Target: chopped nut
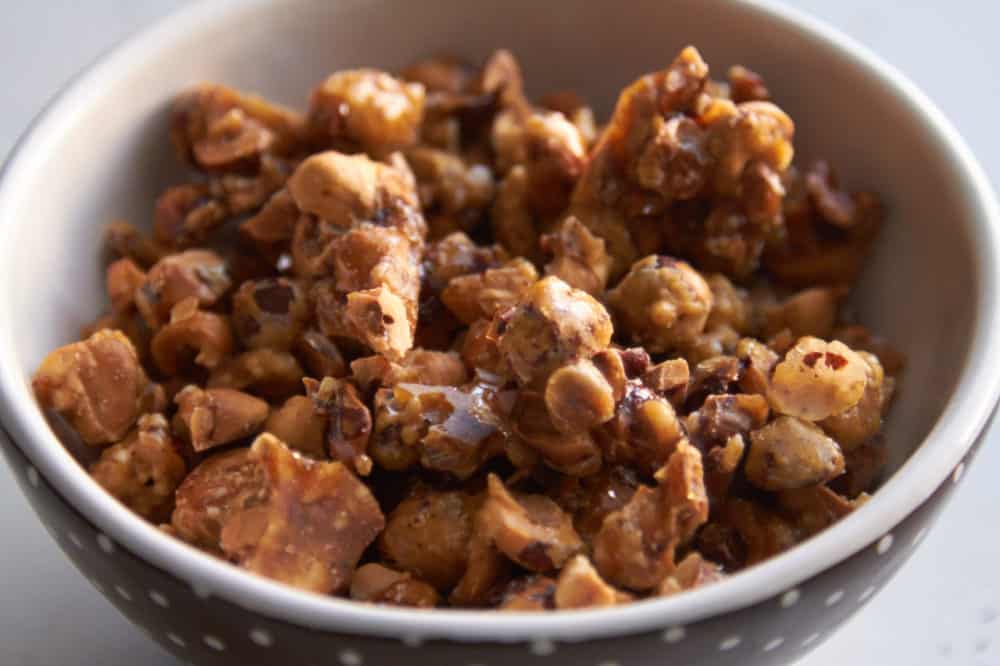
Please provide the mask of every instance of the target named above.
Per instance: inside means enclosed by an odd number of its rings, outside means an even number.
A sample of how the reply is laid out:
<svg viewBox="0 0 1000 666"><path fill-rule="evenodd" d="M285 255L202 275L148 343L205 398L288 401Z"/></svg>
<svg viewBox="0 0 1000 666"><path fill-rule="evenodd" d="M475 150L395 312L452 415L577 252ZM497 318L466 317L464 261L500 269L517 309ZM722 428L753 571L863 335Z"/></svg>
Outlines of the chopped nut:
<svg viewBox="0 0 1000 666"><path fill-rule="evenodd" d="M542 250L552 255L552 260L545 266L546 274L558 277L571 286L595 296L602 294L607 284L611 261L606 251L604 241L590 232L577 218L571 216L566 218L555 232L542 236L540 240Z"/></svg>
<svg viewBox="0 0 1000 666"><path fill-rule="evenodd" d="M267 403L250 395L232 389L218 388L203 390L196 386L190 385L173 397L179 408L174 420L175 430L188 440L197 453L248 437L260 431L268 417L269 408Z"/></svg>
<svg viewBox="0 0 1000 666"><path fill-rule="evenodd" d="M300 391L302 385L303 371L295 357L288 353L266 349L259 349L245 352L227 360L216 367L210 376L207 384L208 388L228 388L247 391L268 399L282 399Z"/></svg>
<svg viewBox="0 0 1000 666"><path fill-rule="evenodd" d="M829 338L832 334L840 303L847 292L843 288L818 287L803 290L790 297L777 306L765 310L762 337L772 337L787 328L795 337L810 336Z"/></svg>
<svg viewBox="0 0 1000 666"><path fill-rule="evenodd" d="M631 601L632 596L612 588L603 580L585 555L575 555L563 568L559 576L554 596L555 606L559 609L590 608L611 606Z"/></svg>
<svg viewBox="0 0 1000 666"><path fill-rule="evenodd" d="M313 401L318 411L327 416L326 440L329 453L334 460L340 460L361 476L366 476L371 472L372 463L366 452L372 429L372 418L367 406L361 401L356 388L346 380L327 377L320 382L308 378L304 380L308 395Z"/></svg>
<svg viewBox="0 0 1000 666"><path fill-rule="evenodd" d="M233 514L261 505L267 498L269 492L263 469L254 458L250 458L250 448L246 447L223 452L212 455L196 466L181 484L176 493L176 503L171 520L172 527L182 539L206 551L221 554L220 538L223 526Z"/></svg>
<svg viewBox="0 0 1000 666"><path fill-rule="evenodd" d="M687 361L683 359L670 359L649 368L642 374L642 381L647 387L666 398L676 407L682 404L686 397L690 373Z"/></svg>
<svg viewBox="0 0 1000 666"><path fill-rule="evenodd" d="M719 581L724 577L720 567L704 558L700 553L692 552L677 564L675 571L661 582L657 590L658 596L667 596Z"/></svg>
<svg viewBox="0 0 1000 666"><path fill-rule="evenodd" d="M808 422L794 417L780 416L771 423L750 433L751 443L745 466L746 477L757 487L772 491L799 488L821 484L842 474L845 468L844 457L837 443L823 434L822 430Z"/></svg>
<svg viewBox="0 0 1000 666"><path fill-rule="evenodd" d="M296 344L296 348L309 375L315 377L344 377L348 371L348 366L340 350L335 343L322 333L313 329L309 329L303 332Z"/></svg>
<svg viewBox="0 0 1000 666"><path fill-rule="evenodd" d="M630 380L626 385L624 397L617 405L614 417L594 433L607 461L612 463L633 466L643 473L651 475L668 461L677 446L684 441L685 435L682 425L670 403L651 391L638 380Z"/></svg>
<svg viewBox="0 0 1000 666"><path fill-rule="evenodd" d="M541 575L533 575L512 580L505 590L498 608L505 611L540 611L551 610L555 608L556 581L549 577Z"/></svg>
<svg viewBox="0 0 1000 666"><path fill-rule="evenodd" d="M521 566L535 572L542 573L560 568L566 560L582 548L582 541L573 526L571 517L565 513L549 498L539 495L512 494L494 474L488 477L488 495L482 507L480 517L499 551Z"/></svg>
<svg viewBox="0 0 1000 666"><path fill-rule="evenodd" d="M463 323L470 324L481 318L489 319L499 312L516 304L538 278L538 272L531 263L519 257L497 268L488 269L482 272L457 276L451 279L441 294L441 300Z"/></svg>
<svg viewBox="0 0 1000 666"><path fill-rule="evenodd" d="M147 414L139 419L138 428L134 430L122 441L103 450L99 460L90 467L90 474L100 485L131 509L143 517L155 521L168 517L174 504L174 494L187 472L185 462L176 451L165 420L161 414Z"/></svg>
<svg viewBox="0 0 1000 666"><path fill-rule="evenodd" d="M733 435L742 435L761 427L766 423L770 412L766 399L762 396L754 394L728 394L726 395L712 395L707 398L699 409L689 414L686 420L688 433L704 450L711 444L723 444Z"/></svg>
<svg viewBox="0 0 1000 666"><path fill-rule="evenodd" d="M545 405L549 412L553 425L563 432L570 433L588 430L611 419L615 413L615 401L612 387L594 364L589 361L577 361L554 372L547 381L544 396Z"/></svg>
<svg viewBox="0 0 1000 666"><path fill-rule="evenodd" d="M439 599L436 590L428 584L414 578L408 573L397 572L375 563L369 563L358 568L351 579L350 597L355 600L375 603L423 608L432 608L437 605Z"/></svg>
<svg viewBox="0 0 1000 666"><path fill-rule="evenodd" d="M340 462L318 462L301 457L272 435L266 433L258 437L249 455L262 466L270 492L265 504L233 514L222 529L222 549L250 571L299 588L325 594L341 591L347 587L357 562L364 551L386 524L377 502L366 487Z"/></svg>
<svg viewBox="0 0 1000 666"><path fill-rule="evenodd" d="M205 242L210 234L222 225L231 214L224 203L213 197L208 186L201 184L187 184L169 188L157 199L154 211L153 233L156 242L171 248L187 248Z"/></svg>
<svg viewBox="0 0 1000 666"><path fill-rule="evenodd" d="M687 542L708 516L708 501L702 482L701 456L695 447L682 443L675 450L666 466L657 473L658 487L641 486L622 510L608 514L594 541L594 561L600 574L611 583L637 591L650 590L675 569L674 556L677 547Z"/></svg>
<svg viewBox="0 0 1000 666"><path fill-rule="evenodd" d="M601 451L591 434L584 429L569 433L564 432L555 427L542 395L526 390L521 390L517 394L508 420L512 431L521 439L526 446L540 454L547 465L566 475L584 477L596 472L601 468L602 460Z"/></svg>
<svg viewBox="0 0 1000 666"><path fill-rule="evenodd" d="M397 364L377 355L361 358L351 362L351 369L353 377L364 390L381 387L391 387L401 383L421 383L429 385L456 386L466 383L469 376L461 357L456 352L444 352L419 349L411 349Z"/></svg>
<svg viewBox="0 0 1000 666"><path fill-rule="evenodd" d="M138 289L145 283L146 275L131 258L122 258L109 265L106 272L106 278L107 290L113 309L116 313L126 313L135 306L135 296Z"/></svg>
<svg viewBox="0 0 1000 666"><path fill-rule="evenodd" d="M102 330L95 333L86 340L61 347L47 356L37 370L32 385L36 397L43 406L56 412L65 418L87 444L98 446L121 440L136 421L149 381L140 363L135 349L129 339L120 331Z"/></svg>

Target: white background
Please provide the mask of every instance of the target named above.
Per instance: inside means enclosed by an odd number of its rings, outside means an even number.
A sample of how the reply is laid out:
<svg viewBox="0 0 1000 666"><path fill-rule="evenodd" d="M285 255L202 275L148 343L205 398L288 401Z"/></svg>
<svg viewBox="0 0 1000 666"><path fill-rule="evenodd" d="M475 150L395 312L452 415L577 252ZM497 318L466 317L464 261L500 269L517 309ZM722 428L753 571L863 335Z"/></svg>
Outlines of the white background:
<svg viewBox="0 0 1000 666"><path fill-rule="evenodd" d="M947 664L994 666L1000 665L1000 498L998 433L986 444L954 499L917 554L888 588L800 666L943 666ZM180 666L127 622L80 577L44 531L4 467L0 465L0 666L114 666L118 664ZM1000 40L997 4L991 0L799 0L795 4L831 22L867 44L914 79L938 103L966 137L995 182L1000 174ZM6 155L20 133L43 104L77 70L129 33L185 3L181 0L47 0L40 2L0 0L0 158Z"/></svg>

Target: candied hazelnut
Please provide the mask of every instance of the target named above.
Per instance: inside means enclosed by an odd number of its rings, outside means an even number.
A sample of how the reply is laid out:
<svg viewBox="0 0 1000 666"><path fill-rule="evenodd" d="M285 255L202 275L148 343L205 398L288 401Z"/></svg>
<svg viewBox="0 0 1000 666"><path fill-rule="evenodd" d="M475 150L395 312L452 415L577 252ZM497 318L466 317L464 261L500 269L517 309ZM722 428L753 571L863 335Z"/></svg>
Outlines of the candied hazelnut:
<svg viewBox="0 0 1000 666"><path fill-rule="evenodd" d="M105 231L105 237L108 248L119 257L131 259L139 266L145 268L151 266L161 259L164 253L164 249L150 239L134 226L124 221L119 220L108 224Z"/></svg>
<svg viewBox="0 0 1000 666"><path fill-rule="evenodd" d="M296 348L309 375L315 377L342 377L348 374L348 366L339 348L329 337L314 329L308 329L303 332L296 344Z"/></svg>
<svg viewBox="0 0 1000 666"><path fill-rule="evenodd" d="M420 490L401 502L388 516L385 529L377 541L379 552L387 562L428 582L440 591L446 591L455 585L462 576L469 556L469 544L473 529L473 518L478 506L478 500L473 496L457 491Z"/></svg>
<svg viewBox="0 0 1000 666"><path fill-rule="evenodd" d="M107 290L112 307L115 313L126 313L134 307L136 291L145 283L146 275L131 258L122 258L110 264L106 272L106 280Z"/></svg>
<svg viewBox="0 0 1000 666"><path fill-rule="evenodd" d="M577 430L569 433L561 431L554 425L543 396L529 390L522 390L517 393L509 418L511 428L527 447L537 452L551 468L570 476L587 476L599 470L602 463L601 451L591 434L584 429Z"/></svg>
<svg viewBox="0 0 1000 666"><path fill-rule="evenodd" d="M246 447L213 454L197 465L183 481L176 493L176 502L171 521L171 525L180 538L204 550L221 554L220 537L223 526L231 516L243 510L259 505L267 499L269 490L261 467L255 459L250 457L250 449Z"/></svg>
<svg viewBox="0 0 1000 666"><path fill-rule="evenodd" d="M208 186L201 184L186 184L168 188L156 201L154 212L153 234L155 241L169 248L186 248L204 242L210 234L224 223L230 214L224 203L213 197Z"/></svg>
<svg viewBox="0 0 1000 666"><path fill-rule="evenodd" d="M689 365L685 359L669 359L653 366L646 370L642 376L642 381L649 389L666 398L676 407L680 406L684 401L686 397L690 375Z"/></svg>
<svg viewBox="0 0 1000 666"><path fill-rule="evenodd" d="M762 337L772 337L787 328L794 337L811 336L828 339L832 334L840 303L847 292L842 288L817 287L803 290L786 299L777 306L765 309Z"/></svg>
<svg viewBox="0 0 1000 666"><path fill-rule="evenodd" d="M248 437L260 431L268 417L270 407L264 401L237 390L222 388L204 390L190 384L173 397L179 408L174 419L175 430L189 440L194 450L200 452Z"/></svg>
<svg viewBox="0 0 1000 666"><path fill-rule="evenodd" d="M425 95L424 87L418 83L407 83L384 72L372 69L356 69L334 73L313 91L308 117L309 127L320 137L336 145L356 146L374 154L383 154L395 148L403 147L415 143L423 114Z"/></svg>
<svg viewBox="0 0 1000 666"><path fill-rule="evenodd" d="M699 552L690 552L682 561L677 564L675 571L661 582L657 589L657 595L662 596L668 596L718 581L722 579L724 575L719 565L707 560Z"/></svg>
<svg viewBox="0 0 1000 666"><path fill-rule="evenodd" d="M785 355L784 360L775 365L767 395L772 407L776 412L813 421L818 421L845 411L858 403L864 394L870 367L860 355L838 341L828 342L812 337L802 337Z"/></svg>
<svg viewBox="0 0 1000 666"><path fill-rule="evenodd" d="M322 459L327 457L327 448L325 436L327 425L327 417L316 406L312 398L305 396L297 395L291 397L280 407L271 412L263 429L283 441L290 447L313 458Z"/></svg>
<svg viewBox="0 0 1000 666"><path fill-rule="evenodd" d="M541 237L540 242L542 250L552 255L552 259L545 267L546 274L558 277L571 286L596 296L601 295L606 287L610 272L611 260L607 253L605 241L591 233L576 217L568 216L556 231Z"/></svg>
<svg viewBox="0 0 1000 666"><path fill-rule="evenodd" d="M174 306L188 298L195 298L200 306L210 306L216 303L231 286L224 260L212 251L194 249L166 256L155 264L146 275L146 281L137 291L135 297L136 305L150 327L155 330L170 314Z"/></svg>
<svg viewBox="0 0 1000 666"><path fill-rule="evenodd" d="M687 542L708 516L708 501L703 484L701 454L692 446L682 442L676 449L665 466L657 474L658 487L641 486L623 508L608 515L594 540L594 562L601 575L612 584L639 591L651 589L675 569L674 555L677 547Z"/></svg>
<svg viewBox="0 0 1000 666"><path fill-rule="evenodd" d="M127 435L124 440L103 450L98 461L90 467L90 474L97 482L120 501L138 514L150 520L159 520L168 516L174 502L174 493L187 472L185 462L177 452L169 432L166 419L161 414L146 414L139 419L137 428Z"/></svg>
<svg viewBox="0 0 1000 666"><path fill-rule="evenodd" d="M624 396L617 406L614 417L603 425L596 433L596 437L606 460L615 464L633 465L641 472L650 475L666 463L677 446L683 442L685 436L683 427L672 405L666 400L654 393L639 381L631 379L626 385Z"/></svg>
<svg viewBox="0 0 1000 666"><path fill-rule="evenodd" d="M789 416L780 416L769 424L750 433L751 443L745 466L746 477L756 486L766 490L779 490L800 488L820 484L835 478L844 472L845 466L843 453L837 443L825 435L822 430L807 421Z"/></svg>
<svg viewBox="0 0 1000 666"><path fill-rule="evenodd" d="M704 448L710 443L723 444L733 435L742 434L761 427L767 422L770 410L766 398L757 394L726 394L708 396L699 409L687 416L687 429L693 440Z"/></svg>
<svg viewBox="0 0 1000 666"><path fill-rule="evenodd" d="M290 241L293 237L296 224L300 216L300 212L294 200L286 188L282 188L271 196L265 204L254 215L243 222L240 227L241 232L257 243L266 247Z"/></svg>
<svg viewBox="0 0 1000 666"><path fill-rule="evenodd" d="M572 518L564 512L550 499L541 495L511 494L496 475L490 475L487 482L488 492L479 519L483 520L494 543L500 552L521 566L535 572L542 573L560 568L564 562L582 548L582 541L573 527Z"/></svg>
<svg viewBox="0 0 1000 666"><path fill-rule="evenodd" d="M278 439L266 433L256 438L249 455L263 468L269 491L268 500L258 507L243 510L231 516L222 530L222 549L248 571L303 589L323 594L339 592L348 586L355 567L363 552L384 528L385 521L377 502L367 487L341 463L313 461L296 454Z"/></svg>
<svg viewBox="0 0 1000 666"><path fill-rule="evenodd" d="M345 463L360 475L365 476L370 472L372 464L366 452L372 429L372 418L367 406L362 402L354 385L346 380L327 377L320 382L307 378L304 382L309 396L313 401L318 411L328 416L328 423L326 433L327 447L332 458Z"/></svg>
<svg viewBox="0 0 1000 666"><path fill-rule="evenodd" d="M463 323L470 324L481 318L489 319L496 313L516 304L518 301L538 278L537 270L530 262L522 258L516 258L499 267L489 268L482 272L460 275L452 278L441 293L441 300Z"/></svg>
<svg viewBox="0 0 1000 666"><path fill-rule="evenodd" d="M748 101L766 101L770 100L770 94L763 79L757 72L740 65L736 65L729 68L727 75L733 101L738 103Z"/></svg>
<svg viewBox="0 0 1000 666"><path fill-rule="evenodd" d="M545 405L548 410L553 423L559 430L568 433L584 431L610 420L615 414L615 401L612 387L594 364L589 361L577 361L554 372L547 381L544 396Z"/></svg>
<svg viewBox="0 0 1000 666"><path fill-rule="evenodd" d="M856 448L878 434L881 428L883 410L888 397L885 385L884 371L877 357L867 352L857 352L867 364L867 379L864 392L860 400L853 406L842 412L829 416L818 423L830 436L834 438L845 452Z"/></svg>
<svg viewBox="0 0 1000 666"><path fill-rule="evenodd" d="M771 373L781 358L766 345L752 338L744 338L737 344L736 355L743 368L739 381L739 389L746 393L767 394Z"/></svg>
<svg viewBox="0 0 1000 666"><path fill-rule="evenodd" d="M636 263L622 281L608 293L608 302L619 323L632 339L640 343L651 352L663 352L682 344L693 341L703 331L713 304L712 293L702 276L685 262L662 256L650 256Z"/></svg>
<svg viewBox="0 0 1000 666"><path fill-rule="evenodd" d="M295 357L288 353L265 348L248 351L227 359L216 367L208 379L207 388L227 388L246 391L268 399L283 399L299 391L302 385L303 371Z"/></svg>
<svg viewBox="0 0 1000 666"><path fill-rule="evenodd" d="M177 375L183 372L192 361L199 366L211 369L219 367L224 357L230 353L233 347L233 341L228 322L225 318L214 313L200 311L194 297L177 304L171 312L170 321L159 330L152 339L150 347L151 354L158 368L167 375Z"/></svg>
<svg viewBox="0 0 1000 666"><path fill-rule="evenodd" d="M86 444L101 445L121 440L136 421L149 381L140 363L134 346L124 334L115 330L100 330L83 341L64 346L46 356L36 372L32 384L36 397L43 407L50 409L64 417Z"/></svg>
<svg viewBox="0 0 1000 666"><path fill-rule="evenodd" d="M305 295L296 282L285 278L271 278L244 282L232 297L232 318L234 329L244 345L251 349L265 347L277 350L287 350L291 348L310 314Z"/></svg>
<svg viewBox="0 0 1000 666"><path fill-rule="evenodd" d="M612 332L611 320L603 306L588 294L570 287L558 278L548 276L531 286L512 310L500 314L498 346L505 360L520 382L525 385L543 382L558 368L579 358L588 358L609 345Z"/></svg>

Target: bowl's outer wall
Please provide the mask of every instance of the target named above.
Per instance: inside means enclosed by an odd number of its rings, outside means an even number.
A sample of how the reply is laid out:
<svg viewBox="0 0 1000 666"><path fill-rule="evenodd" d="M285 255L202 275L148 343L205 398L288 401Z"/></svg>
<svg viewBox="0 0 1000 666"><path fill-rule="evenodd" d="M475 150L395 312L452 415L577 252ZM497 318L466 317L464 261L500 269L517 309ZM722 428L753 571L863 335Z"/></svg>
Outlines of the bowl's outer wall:
<svg viewBox="0 0 1000 666"><path fill-rule="evenodd" d="M817 646L882 588L916 549L961 479L963 472L985 438L986 429L962 463L928 500L884 537L843 562L775 598L740 610L709 618L682 628L665 626L653 632L574 643L461 643L423 640L406 634L387 639L318 631L267 618L201 591L140 559L102 535L46 482L5 434L0 433L0 445L22 489L52 537L85 577L135 624L175 656L202 666L242 666L246 664L300 666L328 663L350 666L403 666L431 654L436 666L525 666L529 664L609 666L644 666L650 663L711 666L762 666L787 664Z"/></svg>

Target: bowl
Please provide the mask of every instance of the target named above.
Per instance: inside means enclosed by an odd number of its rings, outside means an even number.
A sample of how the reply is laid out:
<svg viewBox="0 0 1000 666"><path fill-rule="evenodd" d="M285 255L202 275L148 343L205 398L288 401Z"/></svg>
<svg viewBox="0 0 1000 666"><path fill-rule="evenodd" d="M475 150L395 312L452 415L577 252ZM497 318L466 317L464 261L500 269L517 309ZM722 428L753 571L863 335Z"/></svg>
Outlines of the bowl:
<svg viewBox="0 0 1000 666"><path fill-rule="evenodd" d="M287 666L393 664L427 658L442 666L550 664L637 665L658 657L676 663L764 665L789 662L816 646L879 591L917 547L975 454L1000 393L1000 314L997 270L1000 253L1000 213L986 180L966 145L935 107L905 78L850 39L792 9L759 0L676 0L672 2L550 1L542 12L532 0L446 2L287 0L227 0L190 6L104 56L61 93L20 141L0 178L0 260L8 275L0 289L0 443L24 492L62 551L121 612L177 657L199 664L283 663ZM394 69L421 55L445 49L478 61L500 45L521 57L531 89L577 88L607 115L618 90L640 73L660 68L686 43L695 43L715 70L739 62L763 73L780 104L796 119L798 158L829 157L848 185L871 187L885 195L891 215L853 305L864 320L899 345L909 358L907 377L887 427L891 474L869 503L844 520L789 552L719 583L673 597L608 609L539 614L413 610L367 606L306 593L261 579L175 541L130 513L90 479L49 428L30 392L30 375L46 352L71 340L104 302L99 228L112 217L148 222L154 196L182 176L165 139L167 108L175 92L199 80L221 81L303 107L308 89L332 70L365 64Z"/></svg>

